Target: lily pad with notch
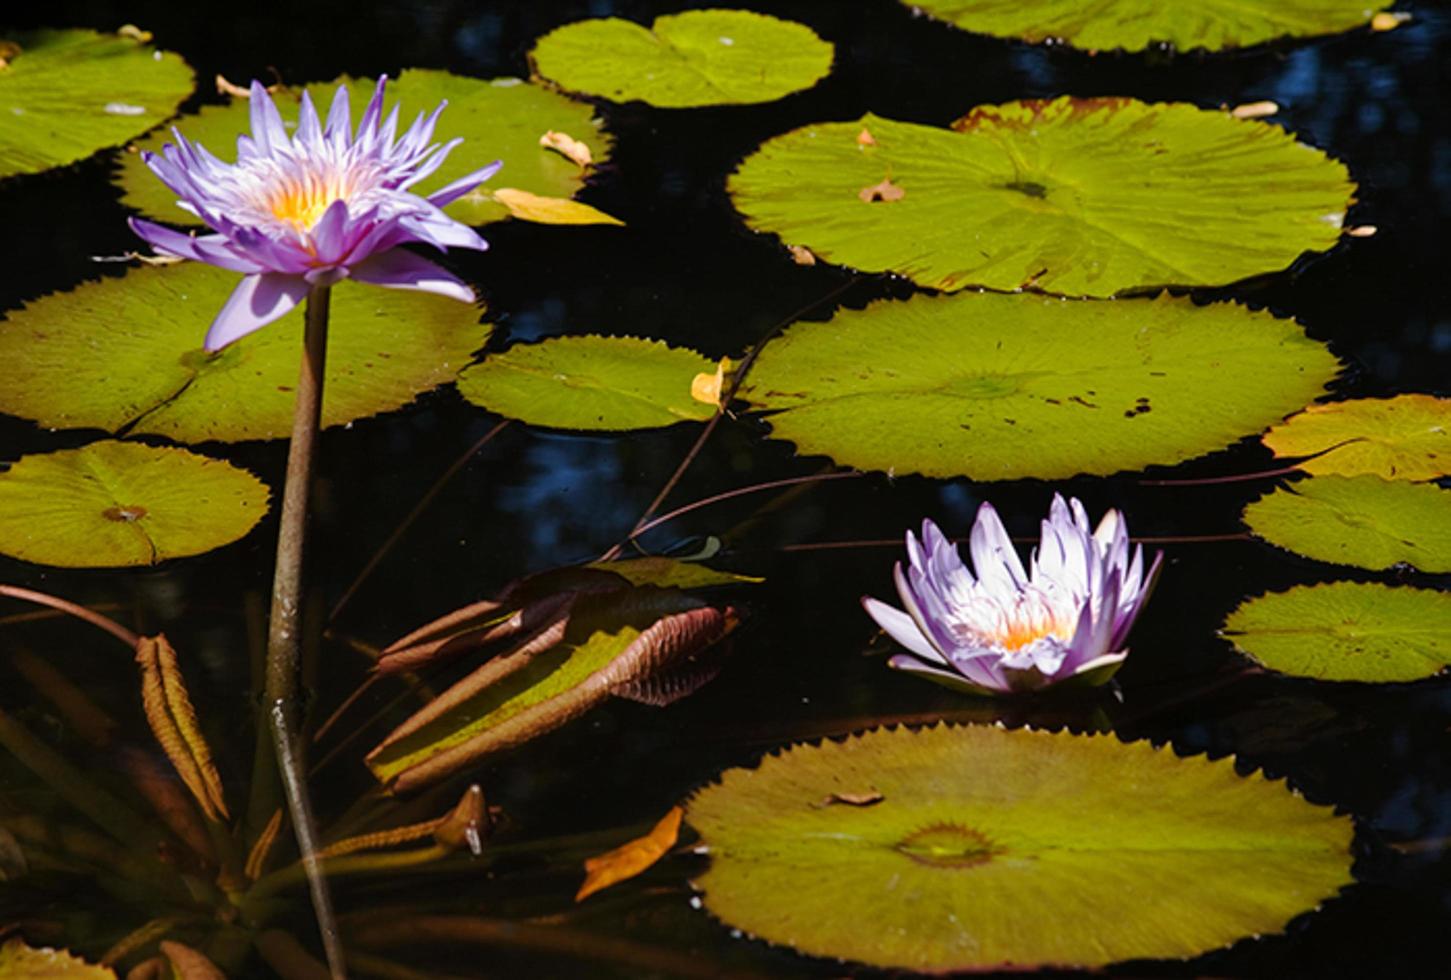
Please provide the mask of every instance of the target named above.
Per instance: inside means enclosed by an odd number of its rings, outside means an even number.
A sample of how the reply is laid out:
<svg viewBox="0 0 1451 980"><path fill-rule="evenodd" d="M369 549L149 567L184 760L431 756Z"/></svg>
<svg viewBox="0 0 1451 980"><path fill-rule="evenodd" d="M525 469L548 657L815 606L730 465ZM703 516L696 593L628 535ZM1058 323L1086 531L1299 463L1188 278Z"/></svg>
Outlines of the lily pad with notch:
<svg viewBox="0 0 1451 980"><path fill-rule="evenodd" d="M804 25L745 10L706 9L659 16L648 28L621 18L592 19L564 25L538 39L529 57L535 74L569 90L621 102L638 100L658 107L673 108L770 102L813 85L830 71L834 48Z"/></svg>
<svg viewBox="0 0 1451 980"><path fill-rule="evenodd" d="M710 914L750 935L807 953L889 969L938 973L1043 967L1092 968L1127 959L1191 957L1245 937L1277 931L1350 884L1352 822L1261 775L1241 776L1230 758L1179 757L1170 749L1115 738L980 726L877 729L836 741L791 746L752 769L731 769L688 801L686 818L701 836L711 866L694 881ZM844 794L869 794L870 806L822 805Z"/></svg>
<svg viewBox="0 0 1451 980"><path fill-rule="evenodd" d="M1377 475L1385 479L1428 480L1451 474L1451 400L1424 394L1405 394L1386 399L1366 398L1312 405L1269 430L1262 440L1280 458L1306 457L1295 467L1313 475Z"/></svg>
<svg viewBox="0 0 1451 980"><path fill-rule="evenodd" d="M102 149L136 137L172 115L194 87L194 73L178 55L144 44L141 32L111 35L85 29L25 31L0 37L0 116L7 121L0 129L0 176L38 172L79 161Z"/></svg>
<svg viewBox="0 0 1451 980"><path fill-rule="evenodd" d="M96 428L115 433L154 434L185 442L280 438L290 433L305 312L300 307L267 328L209 355L201 346L208 326L237 283L237 274L202 264L144 268L37 299L0 321L0 410L52 428ZM479 307L437 295L343 282L333 289L322 423L330 427L404 406L420 394L453 379L487 337L490 327L479 324Z"/></svg>
<svg viewBox="0 0 1451 980"><path fill-rule="evenodd" d="M1166 286L1215 286L1286 268L1302 254L1334 246L1355 190L1345 166L1275 126L1181 103L1150 104L1127 98L1064 98L979 106L946 129L867 115L856 122L814 123L766 141L729 178L729 195L750 226L807 249L821 259L868 272L894 272L932 289L953 290L975 285L1002 290L1034 289L1063 295L1103 297Z"/></svg>
<svg viewBox="0 0 1451 980"><path fill-rule="evenodd" d="M1339 369L1336 359L1292 322L1230 303L1201 306L1183 298L1105 302L1070 302L1042 296L967 292L874 303L861 311L843 310L826 323L800 322L766 345L738 395L767 416L773 436L794 442L803 453L828 455L842 466L989 480L1096 475L1176 463L1223 447L1262 430L1320 393Z"/></svg>
<svg viewBox="0 0 1451 980"><path fill-rule="evenodd" d="M101 441L76 449L22 457L0 475L0 552L35 563L69 567L114 567L146 565L209 551L243 538L268 510L269 489L250 473L223 461L200 456L179 448L163 448L128 442Z"/></svg>
<svg viewBox="0 0 1451 980"><path fill-rule="evenodd" d="M545 200L569 199L581 188L594 167L608 158L611 143L591 107L514 77L484 80L428 69L407 69L388 83L385 108L397 104L405 126L417 113L432 111L442 99L449 101L436 128L435 141L463 138L436 172L410 189L424 196L498 158L505 167L489 182L445 208L449 215L472 226L502 220L515 211L493 196L498 189L514 189ZM123 191L123 203L154 219L179 224L196 224L198 219L177 207L175 195L141 162L140 151L160 152L165 143L175 141L168 129L138 141L122 159L115 181ZM247 99L236 98L224 105L210 105L176 120L176 129L224 160L234 160L237 136L249 132ZM355 122L374 91L375 80L344 78L304 86L324 115L339 84L348 84ZM593 163L584 166L540 142L550 132L564 133L588 147ZM273 94L286 126L295 126L302 89L293 87ZM564 223L582 223L583 211L565 209ZM609 216L598 213L597 222L619 223Z"/></svg>

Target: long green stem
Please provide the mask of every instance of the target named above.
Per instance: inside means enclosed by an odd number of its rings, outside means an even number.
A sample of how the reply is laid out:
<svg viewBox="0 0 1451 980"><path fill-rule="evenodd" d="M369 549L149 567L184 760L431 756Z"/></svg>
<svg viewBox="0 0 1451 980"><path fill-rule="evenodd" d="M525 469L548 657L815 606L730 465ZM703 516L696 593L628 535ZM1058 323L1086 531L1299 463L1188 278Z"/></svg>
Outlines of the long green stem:
<svg viewBox="0 0 1451 980"><path fill-rule="evenodd" d="M280 771L331 974L335 978L345 977L345 964L328 887L316 854L318 846L316 829L306 785L301 741L300 642L303 561L309 493L319 427L327 342L329 287L313 287L307 299L304 351L297 390L293 430L290 445L276 559L265 671L265 704Z"/></svg>

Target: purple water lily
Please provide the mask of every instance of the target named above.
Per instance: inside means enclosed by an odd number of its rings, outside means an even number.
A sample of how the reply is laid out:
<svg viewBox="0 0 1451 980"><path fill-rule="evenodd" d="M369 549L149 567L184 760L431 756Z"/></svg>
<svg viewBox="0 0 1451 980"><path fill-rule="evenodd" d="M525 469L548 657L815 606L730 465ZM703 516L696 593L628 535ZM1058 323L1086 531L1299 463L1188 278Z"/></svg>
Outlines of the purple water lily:
<svg viewBox="0 0 1451 980"><path fill-rule="evenodd" d="M327 286L345 278L387 287L425 290L471 303L474 292L450 272L398 246L411 242L482 250L488 245L474 230L444 214L441 208L473 190L500 167L498 161L477 170L422 198L407 189L432 174L460 140L431 144L435 124L446 103L418 117L404 134L396 139L398 108L383 120L384 76L352 135L348 87L339 86L324 127L307 93L303 94L295 136L289 136L271 96L256 80L250 90L251 136L238 136L236 164L226 163L173 130L177 143L165 145L162 155L144 154L145 163L180 197L178 204L204 221L216 234L193 237L142 219L131 218L130 226L158 252L203 262L245 274L213 323L204 342L208 351L217 349L281 317L303 300L312 286Z"/></svg>
<svg viewBox="0 0 1451 980"><path fill-rule="evenodd" d="M1109 510L1094 531L1080 502L1055 495L1048 518L1042 522L1041 541L1026 570L993 507L982 504L969 539L976 579L964 564L956 548L929 519L923 522L921 543L910 531L905 535L910 568L897 564L894 577L906 613L868 596L861 600L868 614L909 653L893 655L889 665L974 694L994 694L1030 690L1071 679L1090 684L1106 683L1127 656L1125 640L1156 579L1163 556L1159 552L1145 575L1142 545L1131 552L1125 522L1117 510Z"/></svg>

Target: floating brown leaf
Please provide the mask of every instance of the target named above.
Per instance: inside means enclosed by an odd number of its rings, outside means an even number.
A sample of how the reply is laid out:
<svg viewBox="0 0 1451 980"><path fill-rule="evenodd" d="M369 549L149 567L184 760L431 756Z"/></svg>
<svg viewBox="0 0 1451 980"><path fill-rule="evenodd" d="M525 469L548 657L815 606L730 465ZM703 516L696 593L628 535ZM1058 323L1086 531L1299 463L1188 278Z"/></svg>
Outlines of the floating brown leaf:
<svg viewBox="0 0 1451 980"><path fill-rule="evenodd" d="M906 190L892 183L890 178L884 178L880 183L862 189L857 193L862 202L870 203L879 201L891 203L902 199L906 196Z"/></svg>
<svg viewBox="0 0 1451 980"><path fill-rule="evenodd" d="M1263 118L1277 114L1280 110L1278 104L1270 100L1261 100L1255 102L1240 104L1230 110L1230 115L1237 119L1252 119Z"/></svg>
<svg viewBox="0 0 1451 980"><path fill-rule="evenodd" d="M799 245L788 245L788 250L795 264L803 266L813 266L817 264L817 259L815 255L809 248Z"/></svg>
<svg viewBox="0 0 1451 980"><path fill-rule="evenodd" d="M676 805L645 835L610 851L585 860L586 877L575 897L576 902L582 901L590 895L617 883L635 877L653 865L676 844L684 809Z"/></svg>
<svg viewBox="0 0 1451 980"><path fill-rule="evenodd" d="M592 162L592 154L590 149L587 145L565 133L559 131L549 130L541 136L539 142L541 146L554 150L581 167L588 167Z"/></svg>
<svg viewBox="0 0 1451 980"><path fill-rule="evenodd" d="M824 807L838 804L859 807L871 806L883 801L886 797L881 793L874 790L865 792L848 793L834 792L823 798L817 806Z"/></svg>
<svg viewBox="0 0 1451 980"><path fill-rule="evenodd" d="M152 731L178 773L210 821L219 822L229 819L220 777L200 728L177 663L176 653L162 634L154 637L141 637L137 642L136 660L141 670L143 707Z"/></svg>

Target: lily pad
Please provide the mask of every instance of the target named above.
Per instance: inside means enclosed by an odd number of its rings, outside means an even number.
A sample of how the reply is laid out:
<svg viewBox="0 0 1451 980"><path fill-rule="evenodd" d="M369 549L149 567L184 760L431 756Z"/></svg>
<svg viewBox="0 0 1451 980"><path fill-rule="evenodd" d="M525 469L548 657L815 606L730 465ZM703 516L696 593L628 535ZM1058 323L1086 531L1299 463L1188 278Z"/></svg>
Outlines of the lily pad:
<svg viewBox="0 0 1451 980"><path fill-rule="evenodd" d="M268 510L269 489L256 477L223 461L200 456L178 448L161 448L128 442L102 441L76 449L22 457L0 476L0 552L31 562L67 567L115 567L148 565L212 550L243 538Z"/></svg>
<svg viewBox="0 0 1451 980"><path fill-rule="evenodd" d="M1108 303L1070 302L1041 296L968 293L877 302L860 311L842 311L826 323L799 322L765 347L739 395L767 413L773 435L852 467L986 480L1102 474L1177 462L1221 448L1262 429L1320 392L1337 371L1337 360L1291 321L1229 303L1200 306L1182 297Z"/></svg>
<svg viewBox="0 0 1451 980"><path fill-rule="evenodd" d="M688 802L687 819L701 835L712 863L696 883L711 914L749 934L808 953L889 968L933 972L1044 967L1094 967L1126 959L1189 957L1245 937L1279 930L1350 882L1352 822L1264 777L1238 775L1232 759L1182 758L1144 742L1124 744L1115 738L972 726L877 730L836 742L794 746L750 769L732 769ZM869 805L835 805L834 800L872 800Z"/></svg>
<svg viewBox="0 0 1451 980"><path fill-rule="evenodd" d="M1222 630L1236 648L1267 668L1283 673L1329 681L1405 682L1432 676L1451 664L1451 593L1370 583L1338 582L1312 586L1298 586L1284 592L1261 595L1243 602L1228 618Z"/></svg>
<svg viewBox="0 0 1451 980"><path fill-rule="evenodd" d="M1067 295L1101 297L1166 285L1218 285L1285 268L1304 253L1335 245L1355 189L1344 166L1277 127L1182 103L1149 104L1126 98L1062 99L979 106L947 129L868 115L855 122L817 123L771 139L745 160L729 181L730 195L751 226L829 261L870 272L897 272L924 286L951 291L972 285L1008 290L1031 288Z"/></svg>
<svg viewBox="0 0 1451 980"><path fill-rule="evenodd" d="M1451 474L1451 400L1422 394L1407 394L1385 399L1360 399L1312 405L1267 432L1262 441L1279 457L1314 456L1296 465L1300 470L1316 475L1344 475L1375 474L1385 479L1428 480Z"/></svg>
<svg viewBox="0 0 1451 980"><path fill-rule="evenodd" d="M434 134L438 142L464 138L435 173L411 189L425 195L496 159L504 160L504 167L492 180L445 208L446 213L468 224L477 225L509 218L511 210L492 196L499 189L511 188L548 198L569 198L580 189L591 169L540 143L547 132L564 133L587 146L596 164L608 157L610 143L591 107L516 78L481 80L428 69L407 69L388 83L386 108L398 103L404 124L420 112L431 111L442 99L448 101ZM177 224L197 223L195 217L177 207L175 196L145 165L136 151L124 155L114 181L124 190L123 203L152 218ZM247 99L237 98L225 105L209 105L176 121L176 129L223 159L234 160L237 136L250 131ZM324 114L339 83L349 85L355 121L374 91L375 80L346 78L305 86ZM287 127L295 126L301 94L299 88L279 91L274 97ZM175 141L168 129L136 143L131 149L160 152L165 143Z"/></svg>
<svg viewBox="0 0 1451 980"><path fill-rule="evenodd" d="M770 102L814 84L831 70L834 48L804 25L744 10L707 9L657 17L649 29L626 19L610 18L587 20L565 25L540 38L529 56L535 73L569 90L622 102L638 100L663 108Z"/></svg>
<svg viewBox="0 0 1451 980"><path fill-rule="evenodd" d="M38 172L79 161L99 150L138 136L173 114L194 87L193 72L178 55L156 49L133 37L78 30L45 30L8 35L0 44L0 116L7 121L0 129L0 176Z"/></svg>
<svg viewBox="0 0 1451 980"><path fill-rule="evenodd" d="M697 561L687 561L661 556L649 556L638 558L588 563L586 568L613 573L620 576L634 586L651 586L663 589L670 588L687 589L763 583L765 578L711 568Z"/></svg>
<svg viewBox="0 0 1451 980"><path fill-rule="evenodd" d="M457 386L466 399L485 409L533 424L552 428L601 431L620 431L668 426L684 421L704 421L715 415L715 406L692 398L691 383L697 374L714 371L717 365L692 350L670 347L662 342L630 337L579 336L551 338L535 344L518 344L463 371Z"/></svg>
<svg viewBox="0 0 1451 980"><path fill-rule="evenodd" d="M46 947L30 947L18 936L11 936L0 943L0 980L116 980L116 973L108 967L90 964L66 950Z"/></svg>
<svg viewBox="0 0 1451 980"><path fill-rule="evenodd" d="M1191 4L1160 3L1155 0L1053 0L1024 4L1008 0L910 0L913 8L968 31L1035 42L1057 41L1090 51L1117 49L1137 51L1165 43L1181 50L1206 49L1213 51L1253 45L1284 37L1308 37L1343 32L1368 25L1376 13L1394 5L1390 0L1216 0Z"/></svg>
<svg viewBox="0 0 1451 980"><path fill-rule="evenodd" d="M1244 521L1253 532L1271 543L1310 558L1376 570L1404 563L1426 572L1451 572L1451 492L1432 485L1387 481L1373 475L1350 477L1328 476L1309 478L1278 489L1245 508Z"/></svg>
<svg viewBox="0 0 1451 980"><path fill-rule="evenodd" d="M235 273L200 264L134 269L123 277L85 284L71 292L46 295L0 321L0 410L55 428L100 428L111 432L152 433L185 442L279 438L290 433L302 345L303 308L211 355L200 348L208 326L239 279ZM333 291L322 419L329 427L397 408L453 377L489 336L475 306L428 293L380 288L343 281Z"/></svg>
<svg viewBox="0 0 1451 980"><path fill-rule="evenodd" d="M556 620L558 628L531 635L512 651L498 654L415 714L368 754L365 760L375 777L396 792L407 792L550 731L578 717L612 695L658 704L669 703L671 696L659 697L663 674L687 669L700 653L735 627L734 611L712 607L675 590L635 589L576 597Z"/></svg>

